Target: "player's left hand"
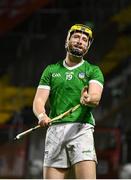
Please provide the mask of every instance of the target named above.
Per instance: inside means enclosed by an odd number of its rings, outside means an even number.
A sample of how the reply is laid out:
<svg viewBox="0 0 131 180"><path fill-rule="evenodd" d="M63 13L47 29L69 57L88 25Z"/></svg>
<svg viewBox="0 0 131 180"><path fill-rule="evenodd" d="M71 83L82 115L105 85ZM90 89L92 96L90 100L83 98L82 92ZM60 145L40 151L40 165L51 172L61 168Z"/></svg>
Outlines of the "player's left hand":
<svg viewBox="0 0 131 180"><path fill-rule="evenodd" d="M81 97L80 100L81 104L86 105L88 105L90 101L90 96L87 91L88 89L88 87L84 87L81 93Z"/></svg>

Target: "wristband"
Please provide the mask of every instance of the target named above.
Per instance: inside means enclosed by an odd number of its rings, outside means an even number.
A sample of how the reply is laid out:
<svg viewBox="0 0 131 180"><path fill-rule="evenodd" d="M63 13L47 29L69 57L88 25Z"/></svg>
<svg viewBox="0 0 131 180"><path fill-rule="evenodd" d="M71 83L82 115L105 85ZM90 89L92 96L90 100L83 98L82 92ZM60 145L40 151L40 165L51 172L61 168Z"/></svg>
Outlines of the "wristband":
<svg viewBox="0 0 131 180"><path fill-rule="evenodd" d="M42 114L41 112L38 116L38 119L41 120L42 120L45 115L44 111Z"/></svg>

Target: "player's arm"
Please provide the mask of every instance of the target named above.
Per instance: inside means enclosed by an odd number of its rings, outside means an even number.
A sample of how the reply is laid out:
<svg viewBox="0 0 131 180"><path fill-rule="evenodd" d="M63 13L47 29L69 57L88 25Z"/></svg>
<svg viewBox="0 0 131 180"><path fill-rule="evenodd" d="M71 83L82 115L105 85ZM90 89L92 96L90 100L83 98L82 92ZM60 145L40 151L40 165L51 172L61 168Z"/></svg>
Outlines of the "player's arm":
<svg viewBox="0 0 131 180"><path fill-rule="evenodd" d="M49 123L51 119L47 116L45 109L45 105L48 99L50 92L50 90L49 89L37 88L37 89L33 103L33 111L36 116L37 117L39 121L38 124L41 126L49 125L47 124Z"/></svg>
<svg viewBox="0 0 131 180"><path fill-rule="evenodd" d="M98 105L100 101L103 89L103 87L98 83L94 82L90 82L89 85L88 89L86 86L82 91L80 102L84 105L93 106L93 107Z"/></svg>

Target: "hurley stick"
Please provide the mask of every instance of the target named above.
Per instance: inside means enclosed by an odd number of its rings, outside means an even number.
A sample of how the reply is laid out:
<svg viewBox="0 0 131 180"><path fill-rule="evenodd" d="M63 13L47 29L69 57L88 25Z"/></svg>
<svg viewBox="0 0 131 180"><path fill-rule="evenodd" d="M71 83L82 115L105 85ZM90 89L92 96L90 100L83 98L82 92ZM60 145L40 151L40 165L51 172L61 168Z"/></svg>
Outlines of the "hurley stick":
<svg viewBox="0 0 131 180"><path fill-rule="evenodd" d="M77 105L71 108L65 112L52 119L51 122L58 120L68 115L76 110L80 107L80 104L77 104ZM25 131L17 135L14 139L17 140L32 132L32 131L36 131L35 130L40 128L40 125L38 125Z"/></svg>

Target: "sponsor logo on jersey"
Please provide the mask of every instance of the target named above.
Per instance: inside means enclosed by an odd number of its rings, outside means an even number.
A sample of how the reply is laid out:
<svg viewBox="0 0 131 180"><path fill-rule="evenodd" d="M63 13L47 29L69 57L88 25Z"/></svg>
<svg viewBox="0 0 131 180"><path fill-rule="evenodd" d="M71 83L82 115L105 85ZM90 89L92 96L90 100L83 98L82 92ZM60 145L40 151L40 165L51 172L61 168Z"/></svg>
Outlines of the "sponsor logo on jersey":
<svg viewBox="0 0 131 180"><path fill-rule="evenodd" d="M61 74L59 73L52 73L52 77L61 77Z"/></svg>
<svg viewBox="0 0 131 180"><path fill-rule="evenodd" d="M71 80L72 78L74 73L72 72L66 72L66 80Z"/></svg>
<svg viewBox="0 0 131 180"><path fill-rule="evenodd" d="M78 75L78 76L80 79L84 79L85 77L85 73L84 72L80 72Z"/></svg>

